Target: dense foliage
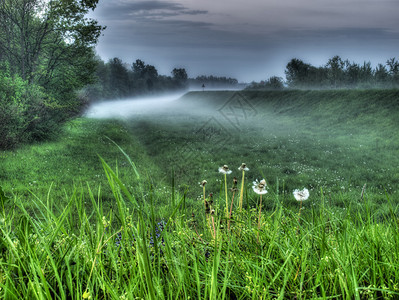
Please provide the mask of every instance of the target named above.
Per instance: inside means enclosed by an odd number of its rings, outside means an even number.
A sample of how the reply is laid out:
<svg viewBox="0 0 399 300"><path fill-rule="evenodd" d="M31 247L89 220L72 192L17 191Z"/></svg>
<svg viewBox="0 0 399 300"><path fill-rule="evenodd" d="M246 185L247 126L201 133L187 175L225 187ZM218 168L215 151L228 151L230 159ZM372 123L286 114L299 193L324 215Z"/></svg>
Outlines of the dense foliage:
<svg viewBox="0 0 399 300"><path fill-rule="evenodd" d="M93 48L103 28L94 20L88 19L84 16L88 11L95 8L98 0L73 1L59 0L46 1L38 0L5 0L0 3L0 104L0 110L2 126L2 140L0 144L0 148L10 148L20 143L43 139L56 131L63 122L80 112L86 101L76 93L88 83L93 82L93 74L96 64L94 58Z"/></svg>

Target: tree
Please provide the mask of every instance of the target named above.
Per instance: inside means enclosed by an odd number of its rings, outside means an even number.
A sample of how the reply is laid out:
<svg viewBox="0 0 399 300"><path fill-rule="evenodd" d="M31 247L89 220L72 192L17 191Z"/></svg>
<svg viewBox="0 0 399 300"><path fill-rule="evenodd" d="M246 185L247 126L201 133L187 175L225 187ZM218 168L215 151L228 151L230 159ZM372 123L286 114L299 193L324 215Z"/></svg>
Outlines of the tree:
<svg viewBox="0 0 399 300"><path fill-rule="evenodd" d="M336 88L341 87L343 82L344 82L344 72L345 62L338 56L334 56L333 58L329 59L326 65L326 67L328 71L328 77L331 87Z"/></svg>
<svg viewBox="0 0 399 300"><path fill-rule="evenodd" d="M138 78L142 78L144 76L145 70L145 64L143 60L137 59L135 63L133 63L132 68L134 75Z"/></svg>
<svg viewBox="0 0 399 300"><path fill-rule="evenodd" d="M286 81L289 87L294 88L299 88L304 87L306 86L309 79L308 77L310 68L311 68L311 65L304 63L302 60L294 58L286 65L285 75L286 73Z"/></svg>
<svg viewBox="0 0 399 300"><path fill-rule="evenodd" d="M135 85L136 89L144 91L153 91L158 80L159 75L157 70L154 66L147 64L143 61L139 59L137 59L135 63L133 63L132 67L133 73L133 77L136 82Z"/></svg>
<svg viewBox="0 0 399 300"><path fill-rule="evenodd" d="M24 80L44 87L49 92L53 92L56 96L69 97L72 90L76 90L93 81L92 75L95 70L93 47L97 42L99 36L104 27L99 26L95 20L88 19L84 16L89 10L95 8L98 0L2 0L0 7L0 28L3 33L0 37L0 49L3 53L2 60L9 63L12 74L19 74Z"/></svg>
<svg viewBox="0 0 399 300"><path fill-rule="evenodd" d="M360 66L356 63L351 63L348 61L346 61L346 68L345 77L346 85L350 88L355 88L358 86L361 79L361 74Z"/></svg>
<svg viewBox="0 0 399 300"><path fill-rule="evenodd" d="M389 70L388 71L391 77L391 81L394 86L395 86L399 85L399 61L394 58L390 58L386 63L389 68Z"/></svg>
<svg viewBox="0 0 399 300"><path fill-rule="evenodd" d="M34 129L43 126L42 132L53 131L44 124L51 124L50 120L56 120L55 124L61 124L65 120L79 112L84 104L84 99L78 97L77 91L87 84L93 82L96 65L93 47L96 43L100 34L104 27L98 25L97 21L85 18L85 14L90 10L95 8L98 0L0 0L0 60L2 71L7 70L10 78L17 78L18 84L26 95L20 99L26 107L35 106L37 114L32 122L24 130L34 130L31 124L35 124ZM34 100L34 93L30 93L30 85L41 91L41 96ZM7 111L7 106L12 107L11 99L6 99L2 104L2 109ZM16 113L15 118L22 118L23 110L10 110ZM41 102L37 103L38 98Z"/></svg>
<svg viewBox="0 0 399 300"><path fill-rule="evenodd" d="M378 64L374 72L374 77L376 85L381 88L384 87L389 87L390 83L389 80L389 74L385 66L381 64Z"/></svg>
<svg viewBox="0 0 399 300"><path fill-rule="evenodd" d="M183 68L174 68L172 71L173 78L176 83L178 86L179 87L186 87L187 83L188 76L186 70Z"/></svg>
<svg viewBox="0 0 399 300"><path fill-rule="evenodd" d="M110 86L109 87L111 91L112 97L121 98L129 96L129 75L127 69L124 65L121 59L117 58L114 58L109 61L108 65L110 74L109 75L109 82Z"/></svg>
<svg viewBox="0 0 399 300"><path fill-rule="evenodd" d="M374 82L374 75L372 67L370 62L364 62L360 69L360 75L361 87L364 88L370 88L373 86Z"/></svg>
<svg viewBox="0 0 399 300"><path fill-rule="evenodd" d="M95 45L100 34L104 27L99 26L95 20L85 18L85 14L91 9L95 8L98 0L53 0L49 1L41 0L2 0L0 7L0 27L3 33L0 37L0 48L3 53L2 60L8 61L13 67L13 73L17 73L30 82L37 81L41 83L48 83L60 65L65 64L75 68L82 62L76 59L82 55L86 57L89 50Z"/></svg>

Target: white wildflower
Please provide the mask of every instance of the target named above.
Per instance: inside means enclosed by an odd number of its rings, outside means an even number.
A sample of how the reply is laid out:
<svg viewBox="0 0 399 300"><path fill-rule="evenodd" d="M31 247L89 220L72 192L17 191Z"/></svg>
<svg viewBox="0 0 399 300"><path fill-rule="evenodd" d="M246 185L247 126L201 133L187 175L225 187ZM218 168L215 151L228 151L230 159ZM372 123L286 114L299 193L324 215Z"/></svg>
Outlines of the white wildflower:
<svg viewBox="0 0 399 300"><path fill-rule="evenodd" d="M267 193L266 186L267 188L266 182L263 178L259 183L258 180L257 180L253 182L253 187L252 187L254 192L261 195Z"/></svg>
<svg viewBox="0 0 399 300"><path fill-rule="evenodd" d="M225 166L219 167L219 169L218 169L220 173L225 174L230 174L232 173L231 169L230 171L227 165L223 165Z"/></svg>
<svg viewBox="0 0 399 300"><path fill-rule="evenodd" d="M293 192L293 194L296 200L299 201L303 201L308 199L309 195L309 190L305 188L303 190L295 189Z"/></svg>
<svg viewBox="0 0 399 300"><path fill-rule="evenodd" d="M248 169L245 163L241 163L243 164L237 169L240 171L249 171L249 167Z"/></svg>

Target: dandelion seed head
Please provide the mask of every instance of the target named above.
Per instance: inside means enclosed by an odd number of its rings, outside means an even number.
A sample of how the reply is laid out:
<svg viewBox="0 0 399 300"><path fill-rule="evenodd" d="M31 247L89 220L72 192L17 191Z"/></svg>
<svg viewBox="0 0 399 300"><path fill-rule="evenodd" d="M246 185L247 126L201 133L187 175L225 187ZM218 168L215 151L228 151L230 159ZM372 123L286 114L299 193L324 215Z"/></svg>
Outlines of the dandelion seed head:
<svg viewBox="0 0 399 300"><path fill-rule="evenodd" d="M262 179L260 182L257 180L253 182L253 186L252 187L254 192L260 195L268 193L267 192L266 187L267 187L265 179Z"/></svg>
<svg viewBox="0 0 399 300"><path fill-rule="evenodd" d="M245 163L241 163L243 164L237 169L240 171L249 171L249 170L246 165Z"/></svg>
<svg viewBox="0 0 399 300"><path fill-rule="evenodd" d="M204 187L206 185L207 181L205 180L204 180L199 183L201 187Z"/></svg>
<svg viewBox="0 0 399 300"><path fill-rule="evenodd" d="M223 165L225 166L219 167L219 169L218 169L220 173L225 174L230 174L232 173L231 169L230 171L227 165Z"/></svg>
<svg viewBox="0 0 399 300"><path fill-rule="evenodd" d="M302 189L304 190L295 189L293 192L293 194L296 200L299 201L303 201L308 199L309 195L309 190L306 188Z"/></svg>

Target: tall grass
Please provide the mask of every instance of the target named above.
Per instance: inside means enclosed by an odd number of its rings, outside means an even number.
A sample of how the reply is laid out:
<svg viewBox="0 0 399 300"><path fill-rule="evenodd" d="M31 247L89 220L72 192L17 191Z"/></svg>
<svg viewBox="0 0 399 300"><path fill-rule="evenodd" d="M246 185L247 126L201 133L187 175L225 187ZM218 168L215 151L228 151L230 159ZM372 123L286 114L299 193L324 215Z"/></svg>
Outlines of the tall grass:
<svg viewBox="0 0 399 300"><path fill-rule="evenodd" d="M223 210L216 217L216 236L206 227L199 226L207 221L202 200L199 205L201 212L193 218L184 207L185 195L175 195L178 203L163 211L163 221L154 212L154 203L137 200L119 177L118 172L102 160L102 164L116 203L116 210L105 212L101 203L101 189L95 195L89 187L78 186L65 198L66 206L61 206L52 198L50 189L46 199L31 196L35 207L27 209L26 203L17 197L11 198L0 192L2 202L15 208L1 211L0 268L0 297L6 299L138 299L189 299L278 299L341 298L348 299L395 298L399 296L399 232L396 206L390 205L391 216L382 222L377 222L369 205L372 199L365 199L360 210L350 205L341 211L328 206L321 197L310 195L321 205L314 205L305 201L300 223L297 213L281 204L268 211L263 211L259 219L257 209L239 211L239 204L235 205L234 212L239 215L227 230ZM89 199L94 209L88 211L84 204ZM271 196L265 194L264 201L274 201ZM140 189L147 189L147 185L140 185Z"/></svg>

